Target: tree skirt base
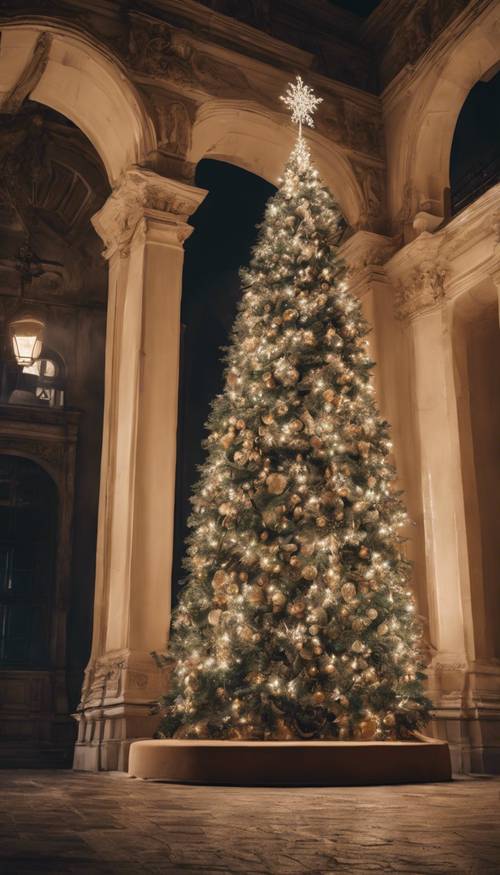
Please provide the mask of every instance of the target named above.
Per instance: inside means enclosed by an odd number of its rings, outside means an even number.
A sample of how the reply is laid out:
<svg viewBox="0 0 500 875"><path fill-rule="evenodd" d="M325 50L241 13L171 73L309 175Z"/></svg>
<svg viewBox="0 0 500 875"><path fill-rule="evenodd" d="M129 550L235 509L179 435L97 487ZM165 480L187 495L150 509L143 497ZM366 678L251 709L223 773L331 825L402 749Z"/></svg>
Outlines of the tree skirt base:
<svg viewBox="0 0 500 875"><path fill-rule="evenodd" d="M446 742L416 735L412 741L234 741L173 739L136 741L130 746L129 776L175 783L235 785L244 786L336 786L438 782L452 780L449 748Z"/></svg>

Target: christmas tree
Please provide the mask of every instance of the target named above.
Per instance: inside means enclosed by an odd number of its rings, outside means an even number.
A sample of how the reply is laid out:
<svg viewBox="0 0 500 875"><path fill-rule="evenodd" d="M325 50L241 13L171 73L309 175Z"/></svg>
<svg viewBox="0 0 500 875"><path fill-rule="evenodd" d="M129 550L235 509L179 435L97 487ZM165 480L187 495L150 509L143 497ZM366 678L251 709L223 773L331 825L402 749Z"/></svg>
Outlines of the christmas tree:
<svg viewBox="0 0 500 875"><path fill-rule="evenodd" d="M425 723L429 705L422 692L422 638L409 585L410 566L403 556L399 529L408 521L395 483L388 424L380 418L374 403L366 336L368 331L358 300L349 293L334 240L341 214L328 189L322 185L302 135L302 122L312 126L312 112L320 101L298 76L284 98L300 128L278 193L269 201L249 269L241 272L243 295L227 353L224 392L215 399L209 419L208 455L194 493L186 562L187 579L174 615L167 659L173 663L170 691L163 703L162 737L279 739L394 738Z"/></svg>

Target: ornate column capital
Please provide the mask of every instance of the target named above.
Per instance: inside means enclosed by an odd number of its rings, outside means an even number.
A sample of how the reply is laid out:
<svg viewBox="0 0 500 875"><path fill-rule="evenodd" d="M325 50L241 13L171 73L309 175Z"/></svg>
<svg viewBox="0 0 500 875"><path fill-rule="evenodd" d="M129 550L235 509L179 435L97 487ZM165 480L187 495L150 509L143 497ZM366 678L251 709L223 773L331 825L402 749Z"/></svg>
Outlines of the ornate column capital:
<svg viewBox="0 0 500 875"><path fill-rule="evenodd" d="M450 272L450 266L442 251L442 240L437 235L424 231L420 236L397 252L387 265L387 269L395 290L394 307L396 318L400 320L413 319L439 305L446 297L446 281Z"/></svg>
<svg viewBox="0 0 500 875"><path fill-rule="evenodd" d="M446 297L445 280L448 271L446 265L442 262L429 261L423 262L413 269L409 277L402 281L400 280L396 288L395 305L395 316L401 320L414 318L437 305Z"/></svg>
<svg viewBox="0 0 500 875"><path fill-rule="evenodd" d="M117 185L101 209L92 218L92 224L105 244L104 257L109 258L117 251L123 256L127 255L134 235L139 225L146 223L148 218L165 223L170 226L180 246L193 230L187 223L187 219L197 208L207 194L206 190L169 178L139 167L132 167L124 172Z"/></svg>

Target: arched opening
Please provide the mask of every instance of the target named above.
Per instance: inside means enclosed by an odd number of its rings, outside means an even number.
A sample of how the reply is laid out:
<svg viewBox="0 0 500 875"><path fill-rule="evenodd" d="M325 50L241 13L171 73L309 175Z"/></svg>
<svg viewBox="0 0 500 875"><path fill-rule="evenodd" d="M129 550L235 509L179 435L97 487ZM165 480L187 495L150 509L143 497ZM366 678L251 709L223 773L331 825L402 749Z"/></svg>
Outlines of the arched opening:
<svg viewBox="0 0 500 875"><path fill-rule="evenodd" d="M431 65L426 76L418 85L409 104L405 101L400 130L388 140L388 146L393 158L391 163L392 177L389 182L389 195L393 216L401 209L404 214L408 209L412 219L416 211L424 211L449 219L450 157L457 120L471 90L481 80L489 78L490 73L498 69L499 55L497 34L500 18L499 6L494 4L465 34L452 41L440 64Z"/></svg>
<svg viewBox="0 0 500 875"><path fill-rule="evenodd" d="M17 678L27 690L41 670L45 671L48 701L57 702L56 711L45 702L46 726L40 736L41 715L32 704L30 722L34 748L38 737L40 757L50 749L59 762L69 762L74 726L69 714L78 702L84 669L90 652L104 384L104 355L107 289L106 267L100 255L101 243L89 219L101 207L109 192L105 168L92 145L78 127L58 112L28 98L10 113L3 113L0 120L0 210L1 252L0 291L2 306L0 328L0 446L18 455L26 453L48 466L59 488L61 513L58 522L58 555L55 573L57 596L46 601L33 637L42 627L51 629L51 658L36 645L30 665L19 665ZM18 363L10 337L10 326L23 312L34 312L43 326L43 340L39 356L31 363ZM16 538L22 538L25 517L17 513L18 525ZM0 686L4 683L6 666L0 664ZM0 738L3 732L5 714L0 711ZM19 757L24 748L19 736Z"/></svg>
<svg viewBox="0 0 500 875"><path fill-rule="evenodd" d="M55 110L73 122L90 140L104 165L111 185L117 181L123 171L131 165L140 163L156 146L154 127L137 92L116 62L112 63L88 41L71 33L64 33L49 25L39 26L14 26L2 26L0 48L0 95L3 111L15 111L27 97Z"/></svg>
<svg viewBox="0 0 500 875"><path fill-rule="evenodd" d="M211 158L230 163L252 172L273 185L277 184L294 143L296 131L288 121L253 105L243 108L241 104L227 100L206 102L199 110L193 127L191 151L188 157L194 164L205 158ZM366 202L367 198L361 189L352 167L343 150L313 130L308 129L306 137L311 147L314 161L322 178L336 199L349 226L356 229L363 222L369 208Z"/></svg>
<svg viewBox="0 0 500 875"><path fill-rule="evenodd" d="M458 300L454 315L454 350L462 464L462 475L465 500L468 550L471 575L471 594L474 629L474 650L476 659L500 659L500 618L498 536L500 521L498 498L500 487L500 457L498 451L500 444L500 329L498 323L498 303L495 289L491 281L486 281Z"/></svg>
<svg viewBox="0 0 500 875"><path fill-rule="evenodd" d="M262 220L265 204L276 188L256 175L233 165L218 160L204 159L197 165L196 185L209 191L208 195L189 221L196 230L186 242L182 297L178 445L176 481L176 509L173 578L173 600L176 599L183 576L182 563L192 489L197 479L197 469L205 457L201 443L206 434L204 427L212 400L222 389L222 349L227 343L241 293L238 270L248 263L257 234L256 225Z"/></svg>
<svg viewBox="0 0 500 875"><path fill-rule="evenodd" d="M451 151L450 170L451 214L455 214L478 198L483 192L500 181L500 114L498 110L500 103L500 71L487 74L472 88L462 108L456 124Z"/></svg>
<svg viewBox="0 0 500 875"><path fill-rule="evenodd" d="M57 535L58 497L55 484L47 472L31 460L13 455L1 454L0 462L0 667L12 669L45 669L51 665L51 623L55 584ZM3 735L9 737L9 722L5 713L2 721L4 730ZM1 685L9 691L9 684ZM2 695L2 703L5 709L5 699Z"/></svg>

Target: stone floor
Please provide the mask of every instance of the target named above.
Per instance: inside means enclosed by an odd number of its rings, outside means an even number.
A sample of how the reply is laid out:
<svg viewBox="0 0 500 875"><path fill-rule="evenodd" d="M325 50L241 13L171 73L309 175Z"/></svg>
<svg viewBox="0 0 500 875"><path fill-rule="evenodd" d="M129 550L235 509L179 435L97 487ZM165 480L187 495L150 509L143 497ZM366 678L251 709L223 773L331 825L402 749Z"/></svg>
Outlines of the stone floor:
<svg viewBox="0 0 500 875"><path fill-rule="evenodd" d="M226 872L241 875L329 875L349 873L500 873L500 779L461 779L450 784L385 787L316 789L208 788L141 782L116 773L89 774L66 771L21 771L0 771L0 873L146 873L174 873L180 875L221 875Z"/></svg>

